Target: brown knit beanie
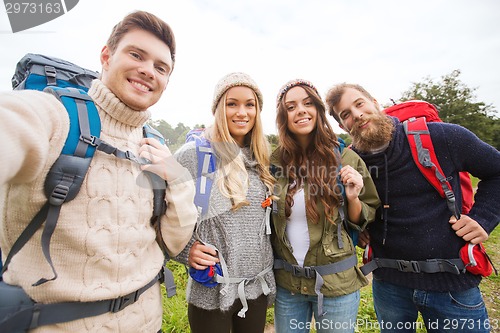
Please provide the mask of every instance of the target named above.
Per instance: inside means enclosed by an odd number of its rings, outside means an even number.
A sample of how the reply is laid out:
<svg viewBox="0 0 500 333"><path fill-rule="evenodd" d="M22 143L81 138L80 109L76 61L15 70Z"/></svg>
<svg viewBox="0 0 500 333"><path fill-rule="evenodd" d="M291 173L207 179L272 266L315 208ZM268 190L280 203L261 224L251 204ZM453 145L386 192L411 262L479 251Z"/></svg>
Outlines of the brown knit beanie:
<svg viewBox="0 0 500 333"><path fill-rule="evenodd" d="M248 75L244 73L240 72L234 72L227 75L220 79L216 86L214 91L214 95L212 107L212 113L215 114L216 108L221 98L227 90L233 87L238 86L244 86L249 88L253 90L257 96L260 110L262 111L263 101L263 97L261 92L254 80Z"/></svg>
<svg viewBox="0 0 500 333"><path fill-rule="evenodd" d="M301 79L293 79L284 84L279 91L276 101L276 104L278 107L281 100L286 93L287 91L296 86L304 85L309 87L311 88L320 96L316 87L309 81Z"/></svg>

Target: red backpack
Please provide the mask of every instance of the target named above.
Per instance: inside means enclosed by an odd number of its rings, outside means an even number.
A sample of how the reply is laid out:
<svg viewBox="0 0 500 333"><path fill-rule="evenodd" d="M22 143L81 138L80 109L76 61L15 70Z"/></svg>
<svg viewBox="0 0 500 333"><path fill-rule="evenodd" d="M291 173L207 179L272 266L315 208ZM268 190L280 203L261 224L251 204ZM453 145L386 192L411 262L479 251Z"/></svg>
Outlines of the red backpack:
<svg viewBox="0 0 500 333"><path fill-rule="evenodd" d="M434 150L427 126L427 122L443 122L439 117L437 108L429 102L413 100L394 105L384 110L385 114L396 117L405 124L405 129L415 162L428 181L433 185L443 198L447 199L450 205L452 199L454 204L454 195L451 187L440 166ZM473 190L469 174L466 172L459 172L462 197L462 209L461 213L466 214L469 212L473 204ZM417 146L419 143L419 137L423 148L429 152L428 156L420 156L420 161ZM458 219L460 215L454 213Z"/></svg>
<svg viewBox="0 0 500 333"><path fill-rule="evenodd" d="M397 117L403 124L411 150L414 161L424 176L447 202L450 211L459 219L460 215L455 204L455 198L452 188L442 170L437 159L426 122L442 122L438 115L438 110L434 105L423 101L408 101L391 106L383 111L386 115ZM466 270L474 274L485 276L489 276L495 269L482 244L474 244L466 243L459 253L460 259L443 260L450 266L443 270L457 274ZM441 259L435 259L430 262L408 262L400 260L374 258L369 245L367 245L363 257L363 265L360 270L366 275L378 267L386 267L395 268L407 272L433 272L442 271L442 266L438 262L439 269L433 266ZM462 196L462 213L467 215L473 204L473 192L470 177L467 172L460 172L460 181Z"/></svg>

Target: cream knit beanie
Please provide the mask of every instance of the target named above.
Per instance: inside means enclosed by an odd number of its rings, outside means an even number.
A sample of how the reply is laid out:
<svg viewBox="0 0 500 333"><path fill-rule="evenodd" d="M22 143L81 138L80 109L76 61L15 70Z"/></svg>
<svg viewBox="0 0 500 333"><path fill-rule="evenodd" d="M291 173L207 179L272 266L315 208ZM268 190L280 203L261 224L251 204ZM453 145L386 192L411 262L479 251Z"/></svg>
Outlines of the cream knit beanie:
<svg viewBox="0 0 500 333"><path fill-rule="evenodd" d="M234 72L227 75L220 79L216 86L214 91L214 95L212 107L212 113L215 114L216 107L224 93L229 89L236 86L245 86L253 90L257 96L260 110L262 111L263 101L263 97L261 92L254 80L248 75L244 73L240 72Z"/></svg>

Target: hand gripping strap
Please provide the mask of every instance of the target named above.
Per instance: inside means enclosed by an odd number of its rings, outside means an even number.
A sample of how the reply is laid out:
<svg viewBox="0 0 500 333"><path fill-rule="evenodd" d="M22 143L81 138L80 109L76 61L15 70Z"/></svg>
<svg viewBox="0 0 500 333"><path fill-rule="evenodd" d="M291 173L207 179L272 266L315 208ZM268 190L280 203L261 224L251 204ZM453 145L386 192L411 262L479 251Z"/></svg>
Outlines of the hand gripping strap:
<svg viewBox="0 0 500 333"><path fill-rule="evenodd" d="M338 188L341 193L339 197L339 202L338 211L341 219L341 223L337 225L338 242L338 246L341 250L344 246L341 235L341 229L343 224L353 243L354 248L357 245L359 236L359 231L350 226L348 221L348 217L346 203L347 205L347 199L344 186L340 178L340 171L342 167L342 154L345 147L345 143L342 138L338 138L339 147L336 151L336 155L338 156L339 164L337 170L337 184Z"/></svg>

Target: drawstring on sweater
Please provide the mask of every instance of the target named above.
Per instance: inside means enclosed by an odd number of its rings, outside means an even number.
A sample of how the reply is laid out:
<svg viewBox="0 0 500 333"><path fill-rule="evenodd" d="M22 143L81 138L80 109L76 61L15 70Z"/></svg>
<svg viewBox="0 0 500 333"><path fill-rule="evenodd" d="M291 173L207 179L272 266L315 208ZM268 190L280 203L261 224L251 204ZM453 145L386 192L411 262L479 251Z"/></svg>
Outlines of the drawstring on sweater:
<svg viewBox="0 0 500 333"><path fill-rule="evenodd" d="M388 188L389 182L388 167L387 156L385 152L384 154L384 158L385 178L385 186L384 201L382 211L382 217L384 225L383 236L383 240L382 244L385 245L386 237L387 237L388 225L388 210L390 206L388 202L389 190Z"/></svg>

